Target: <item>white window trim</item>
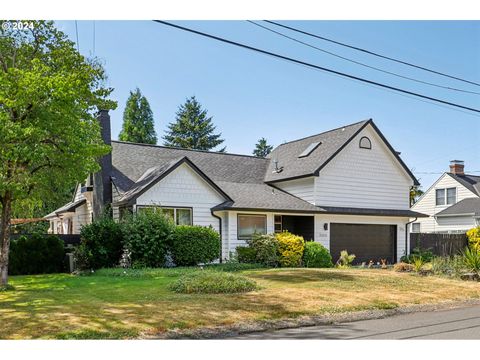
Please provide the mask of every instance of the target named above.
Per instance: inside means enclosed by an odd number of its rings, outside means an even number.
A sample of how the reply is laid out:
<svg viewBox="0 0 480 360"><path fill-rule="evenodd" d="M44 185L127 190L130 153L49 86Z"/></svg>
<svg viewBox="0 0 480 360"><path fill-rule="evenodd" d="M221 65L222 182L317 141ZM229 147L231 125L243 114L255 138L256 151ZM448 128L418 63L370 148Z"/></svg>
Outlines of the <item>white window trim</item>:
<svg viewBox="0 0 480 360"><path fill-rule="evenodd" d="M155 208L155 209L159 208L163 210L173 210L174 214L174 218L173 220L176 225L178 225L177 222L177 210L189 210L190 212L190 225L193 225L193 207L171 206L150 205L137 205L136 207L136 211L138 211L138 209L145 208Z"/></svg>
<svg viewBox="0 0 480 360"><path fill-rule="evenodd" d="M450 206L456 204L458 199L458 192L457 187L448 187L443 188L435 188L435 206L437 207L441 207ZM451 189L455 189L455 202L454 202L450 204L447 203L448 198L447 194L449 189L450 191ZM444 203L442 204L437 204L437 190L443 190L444 192Z"/></svg>
<svg viewBox="0 0 480 360"><path fill-rule="evenodd" d="M241 216L246 217L263 217L265 220L265 234L267 234L267 221L268 223L267 215L261 214L243 214L239 213L238 215L237 213L237 239L242 240L248 240L252 238L253 237L253 233L251 236L240 236L240 218Z"/></svg>

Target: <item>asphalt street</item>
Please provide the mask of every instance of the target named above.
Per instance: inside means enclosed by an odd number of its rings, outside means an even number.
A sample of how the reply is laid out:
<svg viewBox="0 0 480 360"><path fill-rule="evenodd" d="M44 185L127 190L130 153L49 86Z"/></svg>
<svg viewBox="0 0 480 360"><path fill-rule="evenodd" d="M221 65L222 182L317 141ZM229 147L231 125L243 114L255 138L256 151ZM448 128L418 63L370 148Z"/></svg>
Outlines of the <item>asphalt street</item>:
<svg viewBox="0 0 480 360"><path fill-rule="evenodd" d="M235 339L339 339L345 340L350 339L480 339L480 305L468 307L427 312L420 312L397 315L381 319L367 320L345 323L298 328L245 334L235 337Z"/></svg>

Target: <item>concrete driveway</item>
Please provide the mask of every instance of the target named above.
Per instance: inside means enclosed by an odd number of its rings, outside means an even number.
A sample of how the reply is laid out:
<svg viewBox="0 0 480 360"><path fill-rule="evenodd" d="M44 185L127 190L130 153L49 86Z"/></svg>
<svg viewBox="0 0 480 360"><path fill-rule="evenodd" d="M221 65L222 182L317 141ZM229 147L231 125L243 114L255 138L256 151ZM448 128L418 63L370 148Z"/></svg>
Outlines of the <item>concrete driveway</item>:
<svg viewBox="0 0 480 360"><path fill-rule="evenodd" d="M280 330L245 334L232 338L236 339L352 339L480 339L480 305L428 312L420 312L397 315L381 319L367 320L345 323Z"/></svg>

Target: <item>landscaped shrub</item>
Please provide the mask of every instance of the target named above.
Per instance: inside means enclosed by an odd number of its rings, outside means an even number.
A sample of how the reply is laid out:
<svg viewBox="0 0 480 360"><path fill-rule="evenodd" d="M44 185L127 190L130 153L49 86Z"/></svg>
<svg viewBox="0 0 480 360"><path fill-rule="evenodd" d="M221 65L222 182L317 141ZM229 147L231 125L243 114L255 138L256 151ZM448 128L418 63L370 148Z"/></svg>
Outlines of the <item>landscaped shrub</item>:
<svg viewBox="0 0 480 360"><path fill-rule="evenodd" d="M211 294L218 293L239 293L252 291L258 288L256 282L243 276L226 272L210 271L204 270L188 273L182 276L170 285L171 290L178 293L188 293L186 294L197 293Z"/></svg>
<svg viewBox="0 0 480 360"><path fill-rule="evenodd" d="M239 263L243 263L250 264L256 263L256 253L255 249L251 247L240 246L236 248L236 250L237 258Z"/></svg>
<svg viewBox="0 0 480 360"><path fill-rule="evenodd" d="M123 234L121 225L108 216L104 216L87 225L82 226L80 235L81 237L81 243L74 252L74 256L77 267L81 269L97 269L105 267L112 267L118 264L122 255L123 245Z"/></svg>
<svg viewBox="0 0 480 360"><path fill-rule="evenodd" d="M246 240L250 248L254 249L255 253L255 258L256 262L262 264L266 266L270 266L274 267L278 265L278 260L279 246L278 241L274 234L264 234L266 235L254 234L251 240Z"/></svg>
<svg viewBox="0 0 480 360"><path fill-rule="evenodd" d="M464 263L466 267L469 271L479 272L480 270L480 248L476 247L466 247L462 254Z"/></svg>
<svg viewBox="0 0 480 360"><path fill-rule="evenodd" d="M332 258L329 252L325 247L318 243L314 242L306 242L303 257L303 263L305 267L310 268L328 268L333 266Z"/></svg>
<svg viewBox="0 0 480 360"><path fill-rule="evenodd" d="M128 219L123 224L125 249L129 251L131 259L133 265L140 265L150 267L163 267L166 262L166 257L169 247L169 243L171 236L175 229L175 225L172 220L162 213L153 212L141 212L136 214Z"/></svg>
<svg viewBox="0 0 480 360"><path fill-rule="evenodd" d="M350 267L354 260L356 256L357 255L351 254L347 254L349 253L345 250L342 250L340 253L340 257L336 263L339 268L346 268Z"/></svg>
<svg viewBox="0 0 480 360"><path fill-rule="evenodd" d="M171 236L171 255L176 266L189 266L196 265L200 263L208 263L220 257L220 249L221 243L219 234L211 227L205 227L196 225L192 226L186 225L181 225L176 227Z"/></svg>
<svg viewBox="0 0 480 360"><path fill-rule="evenodd" d="M57 273L64 271L64 242L56 236L35 233L30 235L23 235L18 238L11 240L9 259L9 272L11 275L32 274Z"/></svg>
<svg viewBox="0 0 480 360"><path fill-rule="evenodd" d="M303 237L292 234L286 231L280 233L274 234L278 242L279 262L282 267L297 267L301 266L301 262L304 250L305 243Z"/></svg>
<svg viewBox="0 0 480 360"><path fill-rule="evenodd" d="M466 235L468 239L469 243L469 246L472 247L480 248L480 226L475 227L467 231Z"/></svg>
<svg viewBox="0 0 480 360"><path fill-rule="evenodd" d="M405 256L405 255L401 257L401 262L406 262L412 264L417 258L421 258L423 262L428 263L426 262L431 262L434 256L431 250L424 250L418 247L415 247L409 255Z"/></svg>
<svg viewBox="0 0 480 360"><path fill-rule="evenodd" d="M393 268L395 270L393 271L402 272L410 272L414 270L414 269L413 265L408 263L402 262L398 263L396 263Z"/></svg>

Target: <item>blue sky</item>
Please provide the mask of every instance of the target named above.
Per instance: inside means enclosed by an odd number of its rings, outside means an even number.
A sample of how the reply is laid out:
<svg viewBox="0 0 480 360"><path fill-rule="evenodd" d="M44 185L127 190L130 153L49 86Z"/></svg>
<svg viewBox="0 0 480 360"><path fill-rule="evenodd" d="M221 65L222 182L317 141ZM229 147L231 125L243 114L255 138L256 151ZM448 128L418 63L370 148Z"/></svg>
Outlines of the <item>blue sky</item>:
<svg viewBox="0 0 480 360"><path fill-rule="evenodd" d="M265 136L272 145L317 133L371 117L395 149L402 152L402 157L426 189L448 168L449 159L465 160L466 171L480 176L480 117L395 94L391 92L234 47L148 21L95 21L95 54L93 50L93 21L77 21L80 52L87 56L95 55L102 61L109 77L108 85L115 89L111 97L118 102L118 108L112 112L112 137L117 138L121 129L123 109L130 90L138 86L149 101L154 114L156 131L160 139L180 104L193 94L208 111L223 138L228 152L250 154L257 140ZM285 24L473 81L480 82L480 22L466 21L286 21ZM480 109L480 96L440 89L383 74L339 59L275 35L244 21L179 21L175 23L347 73ZM480 92L480 87L466 84L393 63L332 44L293 33L289 35L343 56L407 76L444 85ZM76 38L74 21L56 21L57 25L75 42Z"/></svg>

